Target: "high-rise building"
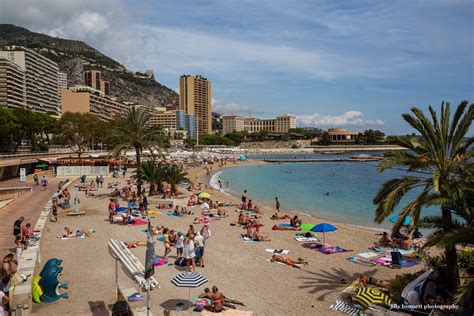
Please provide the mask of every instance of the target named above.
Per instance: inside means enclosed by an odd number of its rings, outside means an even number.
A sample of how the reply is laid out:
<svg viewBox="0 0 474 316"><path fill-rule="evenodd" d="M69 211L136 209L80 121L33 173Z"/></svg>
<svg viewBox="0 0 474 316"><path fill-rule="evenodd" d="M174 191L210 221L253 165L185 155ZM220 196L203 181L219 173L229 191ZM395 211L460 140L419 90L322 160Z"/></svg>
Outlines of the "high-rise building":
<svg viewBox="0 0 474 316"><path fill-rule="evenodd" d="M26 101L27 107L34 111L43 112L50 112L60 115L60 108L58 88L58 65L53 61L30 49L17 46L7 46L4 50L0 51L0 56L18 65L25 72L26 94Z"/></svg>
<svg viewBox="0 0 474 316"><path fill-rule="evenodd" d="M0 58L0 107L21 108L26 108L26 93L25 72L16 64L4 58Z"/></svg>
<svg viewBox="0 0 474 316"><path fill-rule="evenodd" d="M109 97L105 96L97 90L87 86L78 86L65 90L61 90L61 100L62 112L69 112L90 113L97 116L104 121L108 121L113 119L116 117L122 117L126 116L130 106L126 104L118 102Z"/></svg>
<svg viewBox="0 0 474 316"><path fill-rule="evenodd" d="M211 82L200 75L195 76L184 75L180 77L180 89L179 110L183 111L188 115L193 115L195 122L196 138L203 134L212 134L212 103L211 105L212 93Z"/></svg>
<svg viewBox="0 0 474 316"><path fill-rule="evenodd" d="M67 84L67 74L63 72L59 71L58 74L58 91L60 98L60 102L61 100L61 91L67 89L68 85Z"/></svg>
<svg viewBox="0 0 474 316"><path fill-rule="evenodd" d="M102 74L100 71L94 70L84 71L84 84L87 86L92 87L92 88L100 91L106 95L110 95L110 86L109 82L103 79L102 78Z"/></svg>
<svg viewBox="0 0 474 316"><path fill-rule="evenodd" d="M238 115L234 114L222 115L223 127L223 135L230 133L234 131L246 131L251 133L263 131L266 131L278 133L287 133L289 129L296 128L296 117L288 114L278 116L274 119L261 119L253 117L245 117Z"/></svg>

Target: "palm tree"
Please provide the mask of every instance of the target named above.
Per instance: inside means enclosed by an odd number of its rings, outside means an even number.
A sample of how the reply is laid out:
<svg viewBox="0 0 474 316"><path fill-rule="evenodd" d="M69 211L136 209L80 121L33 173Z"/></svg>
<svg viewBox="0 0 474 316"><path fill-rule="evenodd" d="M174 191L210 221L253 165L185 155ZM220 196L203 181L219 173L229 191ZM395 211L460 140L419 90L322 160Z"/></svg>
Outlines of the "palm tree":
<svg viewBox="0 0 474 316"><path fill-rule="evenodd" d="M453 117L451 119L450 104L442 102L440 120L433 108L429 105L431 120L419 109L414 106L411 110L413 114L402 114L403 119L418 132L421 136L393 137L393 143L408 149L408 151L387 152L377 169L381 172L392 167L400 167L407 168L408 176L389 180L383 184L372 201L377 205L375 213L375 222L380 224L393 212L403 198L410 192L415 191L417 195L402 207L398 221L394 224L393 231L399 231L407 215L411 215L411 227L417 227L419 221L422 208L430 204L441 204L441 229L447 234L452 228L453 224L452 207L443 198L451 195L451 189L459 179L459 174L474 152L469 148L474 138L465 139L473 119L474 109L474 104L468 105L468 101L464 101L459 104ZM453 276L450 280L450 286L453 290L459 283L456 248L452 245L446 245L444 249L448 273Z"/></svg>
<svg viewBox="0 0 474 316"><path fill-rule="evenodd" d="M177 193L176 186L180 183L184 181L189 181L189 179L185 176L187 176L187 172L183 171L182 168L181 168L176 165L168 165L165 169L165 173L164 180L171 185L171 193L177 195Z"/></svg>
<svg viewBox="0 0 474 316"><path fill-rule="evenodd" d="M149 193L151 196L156 190L156 185L160 185L164 178L164 169L161 163L158 163L154 160L149 160L142 163L140 169L140 173L136 172L135 178L141 181L146 181L150 184Z"/></svg>
<svg viewBox="0 0 474 316"><path fill-rule="evenodd" d="M125 153L130 149L134 149L136 158L137 170L137 176L139 180L137 186L138 192L141 193L141 179L140 175L141 171L141 157L144 149L148 149L151 154L163 144L161 132L161 128L159 126L150 124L151 113L132 107L131 107L128 112L126 117L119 122L112 131L111 135L116 144L113 150L113 154L118 155Z"/></svg>

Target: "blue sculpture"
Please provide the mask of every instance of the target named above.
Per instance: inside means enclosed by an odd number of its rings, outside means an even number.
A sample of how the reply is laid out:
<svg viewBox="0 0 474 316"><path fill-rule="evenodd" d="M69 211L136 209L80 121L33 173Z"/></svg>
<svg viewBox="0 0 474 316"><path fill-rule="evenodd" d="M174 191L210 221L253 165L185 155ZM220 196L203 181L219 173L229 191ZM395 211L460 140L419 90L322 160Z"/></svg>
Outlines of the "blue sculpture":
<svg viewBox="0 0 474 316"><path fill-rule="evenodd" d="M43 294L40 299L43 302L47 303L54 302L62 298L68 299L68 293L58 294L57 290L61 288L66 290L68 287L67 283L60 283L58 279L58 275L62 272L63 268L61 265L62 260L56 258L52 258L47 261L43 267L42 271L40 273L41 278L38 283L42 290Z"/></svg>

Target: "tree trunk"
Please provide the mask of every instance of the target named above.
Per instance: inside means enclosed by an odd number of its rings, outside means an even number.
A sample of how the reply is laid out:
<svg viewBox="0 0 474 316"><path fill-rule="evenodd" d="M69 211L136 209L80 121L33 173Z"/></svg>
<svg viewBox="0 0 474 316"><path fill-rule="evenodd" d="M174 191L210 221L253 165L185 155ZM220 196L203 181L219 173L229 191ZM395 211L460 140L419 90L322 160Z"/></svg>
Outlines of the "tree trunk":
<svg viewBox="0 0 474 316"><path fill-rule="evenodd" d="M135 147L136 155L137 173L137 179L138 177L137 186L137 193L140 194L141 192L142 183L141 182L141 174L140 176L141 171L140 168L141 164L140 149L137 147Z"/></svg>
<svg viewBox="0 0 474 316"><path fill-rule="evenodd" d="M455 291L459 284L459 272L457 258L457 254L455 246L446 246L444 250L445 258L446 258L447 272L450 277L448 279L448 285L449 289L453 292ZM452 216L451 212L449 208L442 206L442 218L443 228L446 233L451 229L452 225Z"/></svg>

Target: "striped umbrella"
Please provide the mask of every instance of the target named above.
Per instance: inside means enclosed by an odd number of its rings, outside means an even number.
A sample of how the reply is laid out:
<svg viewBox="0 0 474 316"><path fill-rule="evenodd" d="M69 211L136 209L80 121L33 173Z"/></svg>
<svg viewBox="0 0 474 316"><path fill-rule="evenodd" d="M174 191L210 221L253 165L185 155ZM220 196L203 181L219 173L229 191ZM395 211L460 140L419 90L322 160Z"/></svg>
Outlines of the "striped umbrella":
<svg viewBox="0 0 474 316"><path fill-rule="evenodd" d="M203 276L198 273L192 272L184 272L180 274L171 279L171 283L178 287L184 287L189 289L189 303L191 299L190 289L193 288L197 288L203 285L209 281Z"/></svg>
<svg viewBox="0 0 474 316"><path fill-rule="evenodd" d="M355 302L366 308L371 304L378 304L390 306L393 300L386 294L375 288L360 287L362 288L357 289L356 295L351 299Z"/></svg>
<svg viewBox="0 0 474 316"><path fill-rule="evenodd" d="M192 272L184 272L180 274L171 279L171 281L175 286L180 287L195 288L199 287L208 282L208 280L203 276L198 273Z"/></svg>

